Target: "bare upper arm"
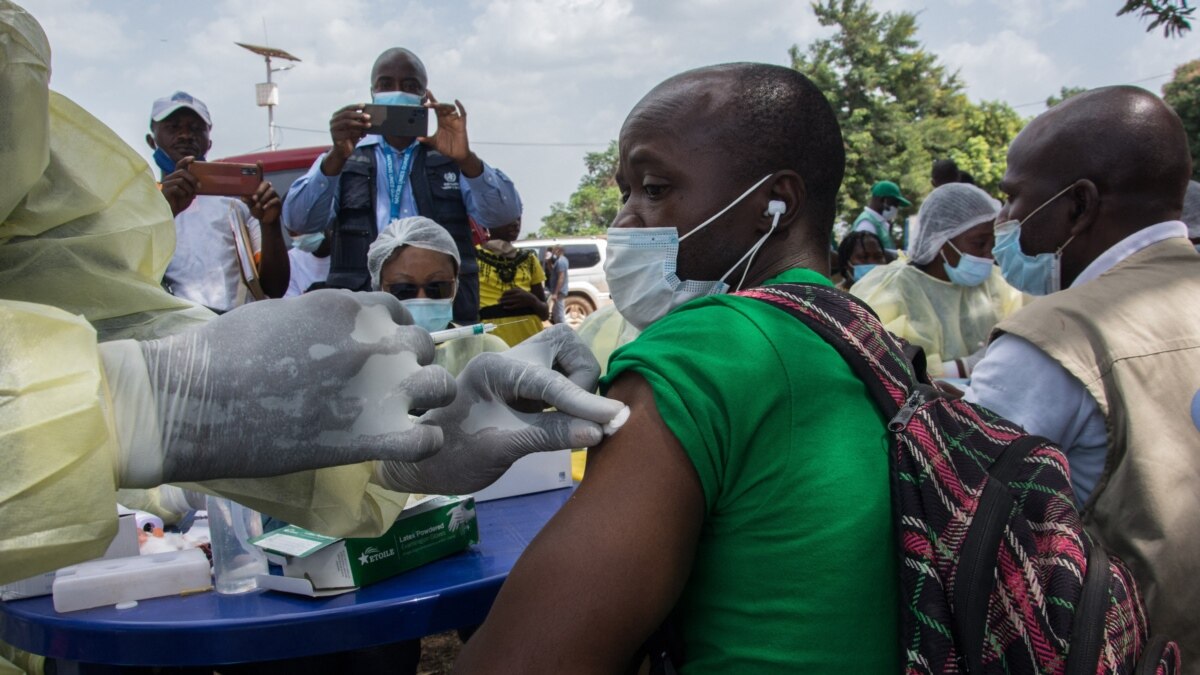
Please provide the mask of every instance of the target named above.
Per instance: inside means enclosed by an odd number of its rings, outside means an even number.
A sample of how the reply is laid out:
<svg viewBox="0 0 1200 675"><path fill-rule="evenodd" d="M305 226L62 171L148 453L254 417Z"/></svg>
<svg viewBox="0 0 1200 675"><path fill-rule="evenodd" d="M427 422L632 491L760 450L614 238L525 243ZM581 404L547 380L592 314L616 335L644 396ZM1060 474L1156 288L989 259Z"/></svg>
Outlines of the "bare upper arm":
<svg viewBox="0 0 1200 675"><path fill-rule="evenodd" d="M631 373L620 376L608 395L631 406L631 417L620 431L589 452L587 474L575 494L528 547L508 577L485 623L464 648L454 671L465 673L492 672L619 672L673 607L688 577L706 506L699 478L678 441L659 416L650 387L642 377Z"/></svg>

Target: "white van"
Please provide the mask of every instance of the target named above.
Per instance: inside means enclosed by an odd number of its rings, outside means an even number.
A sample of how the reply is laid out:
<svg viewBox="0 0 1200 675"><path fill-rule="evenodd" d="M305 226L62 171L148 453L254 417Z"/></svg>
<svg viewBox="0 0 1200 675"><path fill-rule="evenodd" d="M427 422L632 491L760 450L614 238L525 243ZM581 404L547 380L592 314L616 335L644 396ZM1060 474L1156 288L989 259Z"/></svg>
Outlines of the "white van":
<svg viewBox="0 0 1200 675"><path fill-rule="evenodd" d="M568 294L564 301L564 309L567 323L576 329L587 316L611 301L602 266L606 258L606 239L602 237L568 237L566 238L530 239L518 240L512 243L518 247L535 249L539 260L543 260L546 249L553 245L561 245L569 264L568 281ZM547 285L547 295L551 292Z"/></svg>

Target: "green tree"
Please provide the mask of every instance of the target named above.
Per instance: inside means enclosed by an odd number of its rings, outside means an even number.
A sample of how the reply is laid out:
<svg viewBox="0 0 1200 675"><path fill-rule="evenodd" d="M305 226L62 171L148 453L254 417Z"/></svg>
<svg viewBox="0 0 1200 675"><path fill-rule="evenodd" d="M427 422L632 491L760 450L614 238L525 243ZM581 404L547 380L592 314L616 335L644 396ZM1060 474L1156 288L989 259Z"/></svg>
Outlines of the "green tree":
<svg viewBox="0 0 1200 675"><path fill-rule="evenodd" d="M1129 13L1136 13L1141 19L1150 19L1150 23L1145 30L1149 32L1161 26L1163 30L1163 37L1181 37L1191 29L1190 19L1196 8L1189 6L1188 0L1127 0L1122 8L1116 15L1120 16Z"/></svg>
<svg viewBox="0 0 1200 675"><path fill-rule="evenodd" d="M976 183L993 194L1004 171L1006 146L1025 123L1011 107L1001 102L970 103L957 74L949 72L916 38L916 14L874 12L868 0L821 0L812 6L820 24L837 29L832 36L815 41L804 49L794 45L790 51L793 67L811 78L826 95L838 116L846 147L846 175L839 198L839 230L843 231L869 200L870 185L879 180L893 180L915 204L931 189L930 171L933 160L949 157L974 176Z"/></svg>
<svg viewBox="0 0 1200 675"><path fill-rule="evenodd" d="M1193 179L1200 180L1200 58L1178 66L1175 70L1173 79L1163 86L1163 99L1172 106L1183 122L1190 148L1193 164Z"/></svg>
<svg viewBox="0 0 1200 675"><path fill-rule="evenodd" d="M614 139L605 151L588 153L585 157L586 172L575 192L565 202L557 202L551 205L551 213L543 218L543 225L539 231L539 237L581 236L603 234L615 218L621 206L620 193L614 178L618 155L617 144Z"/></svg>
<svg viewBox="0 0 1200 675"><path fill-rule="evenodd" d="M1047 108L1052 107L1064 101L1069 98L1081 93L1087 91L1087 87L1074 87L1062 86L1058 94L1053 94L1046 99L1046 104Z"/></svg>

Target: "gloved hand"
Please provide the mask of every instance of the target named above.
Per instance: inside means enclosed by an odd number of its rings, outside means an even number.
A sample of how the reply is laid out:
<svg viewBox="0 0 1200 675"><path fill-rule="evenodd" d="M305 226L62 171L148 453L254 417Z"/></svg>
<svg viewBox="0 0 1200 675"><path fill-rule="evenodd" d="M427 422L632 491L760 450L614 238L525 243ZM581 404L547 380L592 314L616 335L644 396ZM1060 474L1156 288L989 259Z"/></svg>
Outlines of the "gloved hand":
<svg viewBox="0 0 1200 675"><path fill-rule="evenodd" d="M442 444L442 430L432 425L414 426L407 411L444 405L454 399L455 382L443 368L430 366L435 348L427 332L411 325L411 316L392 295L328 290L289 299L250 303L189 332L154 341L105 343L101 349L111 393L120 449L118 460L121 487L148 487L168 482L266 476L375 459L418 461L436 452Z"/></svg>
<svg viewBox="0 0 1200 675"><path fill-rule="evenodd" d="M514 461L532 452L587 447L599 443L603 436L601 425L609 422L625 408L623 403L592 394L600 373L599 365L586 346L567 325L556 325L530 338L507 352L482 354L472 359L457 378L458 394L451 405L430 411L418 420L419 426L439 426L446 437L440 452L420 462L381 462L376 466L375 482L394 490L440 494L466 494L485 488L502 475ZM521 413L512 406L523 399L558 408L557 412ZM551 365L560 368L567 376L552 370Z"/></svg>

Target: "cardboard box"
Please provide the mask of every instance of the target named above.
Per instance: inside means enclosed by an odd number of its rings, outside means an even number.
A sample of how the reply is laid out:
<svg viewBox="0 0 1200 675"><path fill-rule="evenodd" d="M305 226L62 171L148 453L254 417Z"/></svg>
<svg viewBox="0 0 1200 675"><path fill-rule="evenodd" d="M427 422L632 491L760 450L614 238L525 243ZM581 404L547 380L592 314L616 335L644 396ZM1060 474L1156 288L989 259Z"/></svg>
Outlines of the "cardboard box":
<svg viewBox="0 0 1200 675"><path fill-rule="evenodd" d="M135 512L118 505L118 531L105 552L99 559L120 558L139 555L139 550ZM51 594L56 571L50 571L39 575L0 586L0 601L5 601L42 596Z"/></svg>
<svg viewBox="0 0 1200 675"><path fill-rule="evenodd" d="M572 486L571 449L558 451L531 453L518 460L494 483L473 495L476 501L480 502L568 487Z"/></svg>
<svg viewBox="0 0 1200 675"><path fill-rule="evenodd" d="M332 538L290 525L255 538L250 542L265 550L271 560L280 564L284 575L259 575L259 587L315 597L344 593L387 578L465 549L479 541L473 498L469 497L429 496L413 500L387 532L379 538Z"/></svg>

